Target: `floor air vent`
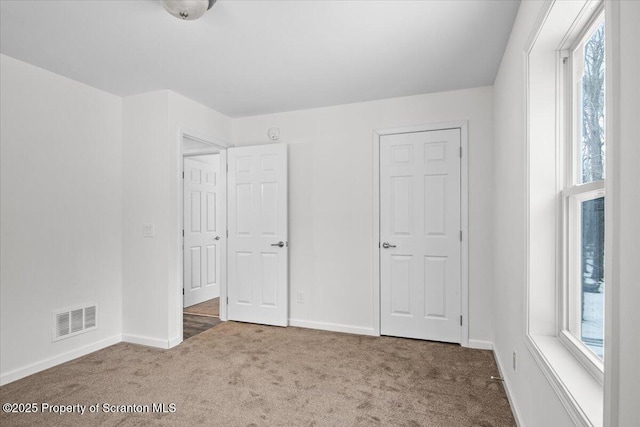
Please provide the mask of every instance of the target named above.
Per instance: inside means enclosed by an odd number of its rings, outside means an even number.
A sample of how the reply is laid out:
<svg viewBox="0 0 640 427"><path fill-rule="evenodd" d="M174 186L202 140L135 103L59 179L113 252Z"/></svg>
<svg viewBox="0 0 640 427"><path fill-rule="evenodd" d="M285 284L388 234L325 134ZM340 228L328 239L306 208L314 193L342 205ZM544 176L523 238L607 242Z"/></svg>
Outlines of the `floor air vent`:
<svg viewBox="0 0 640 427"><path fill-rule="evenodd" d="M86 307L82 307L53 312L53 341L55 341L77 335L97 328L97 305L91 305Z"/></svg>

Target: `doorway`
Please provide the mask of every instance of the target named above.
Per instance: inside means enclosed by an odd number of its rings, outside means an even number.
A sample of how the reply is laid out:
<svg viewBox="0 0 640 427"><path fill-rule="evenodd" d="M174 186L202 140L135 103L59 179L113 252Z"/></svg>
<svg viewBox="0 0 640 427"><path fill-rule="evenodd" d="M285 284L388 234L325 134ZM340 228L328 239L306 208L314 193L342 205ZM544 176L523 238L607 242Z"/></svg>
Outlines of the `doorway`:
<svg viewBox="0 0 640 427"><path fill-rule="evenodd" d="M221 158L225 156L219 152L215 154L197 155L188 155L184 157L183 181L183 197L184 201L183 228L184 245L183 254L183 304L185 308L204 303L220 297L222 263L220 254L225 250L226 214L226 177L221 172Z"/></svg>
<svg viewBox="0 0 640 427"><path fill-rule="evenodd" d="M377 238L377 247L374 253L375 276L377 280L376 303L378 334L456 343L468 346L467 215L467 160L463 155L466 151L466 122L445 124L378 131L374 133L375 175L376 180L374 234Z"/></svg>
<svg viewBox="0 0 640 427"><path fill-rule="evenodd" d="M220 298L226 276L226 230L227 226L226 209L226 147L184 134L182 138L182 240L182 330L183 340L198 334L220 323Z"/></svg>
<svg viewBox="0 0 640 427"><path fill-rule="evenodd" d="M178 243L181 257L179 261L180 331L184 332L184 306L190 311L205 309L212 296L218 295L219 321L231 320L269 325L288 326L288 212L287 145L280 143L233 147L219 140L195 137L193 133L178 130L180 170L177 189L180 194Z"/></svg>

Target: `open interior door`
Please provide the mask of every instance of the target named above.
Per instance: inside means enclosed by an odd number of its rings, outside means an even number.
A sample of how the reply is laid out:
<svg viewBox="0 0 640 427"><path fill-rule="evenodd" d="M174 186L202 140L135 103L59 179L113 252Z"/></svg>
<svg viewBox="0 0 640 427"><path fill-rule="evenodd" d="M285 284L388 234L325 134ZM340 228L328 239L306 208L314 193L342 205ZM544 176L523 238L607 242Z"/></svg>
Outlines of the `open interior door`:
<svg viewBox="0 0 640 427"><path fill-rule="evenodd" d="M223 150L221 154L190 157L184 157L183 192L184 196L183 261L184 270L183 291L183 306L188 307L220 296L220 289L222 266L224 262L225 242L224 228L226 211L225 201L226 175L220 172L220 165L226 165L226 154Z"/></svg>
<svg viewBox="0 0 640 427"><path fill-rule="evenodd" d="M280 326L288 326L288 272L287 185L287 148L285 144L264 145L230 148L228 152L228 293L228 319L239 321Z"/></svg>

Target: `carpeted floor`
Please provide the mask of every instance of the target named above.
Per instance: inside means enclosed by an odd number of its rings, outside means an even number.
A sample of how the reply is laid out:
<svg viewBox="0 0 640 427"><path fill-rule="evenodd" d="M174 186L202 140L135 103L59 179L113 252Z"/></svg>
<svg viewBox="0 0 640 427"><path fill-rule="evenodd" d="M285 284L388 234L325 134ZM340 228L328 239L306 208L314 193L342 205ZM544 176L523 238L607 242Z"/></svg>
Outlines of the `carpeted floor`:
<svg viewBox="0 0 640 427"><path fill-rule="evenodd" d="M53 404L88 405L85 415L48 413L24 414L0 413L0 426L110 425L230 426L515 426L514 420L501 383L489 378L498 373L491 351L465 349L455 345L387 337L368 337L296 328L280 328L230 322L224 322L167 351L122 343L1 387L0 398L2 402L32 402ZM175 413L104 413L104 405L148 405L151 412L153 403L175 404ZM89 413L88 404L100 404L98 413Z"/></svg>
<svg viewBox="0 0 640 427"><path fill-rule="evenodd" d="M209 316L219 317L219 297L188 307L184 308L183 312L187 314L192 314L196 315Z"/></svg>

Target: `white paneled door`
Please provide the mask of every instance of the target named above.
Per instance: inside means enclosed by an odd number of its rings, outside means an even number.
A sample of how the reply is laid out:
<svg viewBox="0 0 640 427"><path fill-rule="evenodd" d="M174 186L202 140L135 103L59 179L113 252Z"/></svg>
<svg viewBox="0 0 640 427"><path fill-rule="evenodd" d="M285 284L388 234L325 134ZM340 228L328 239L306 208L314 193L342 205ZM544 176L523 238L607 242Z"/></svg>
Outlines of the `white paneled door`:
<svg viewBox="0 0 640 427"><path fill-rule="evenodd" d="M285 143L264 145L232 148L228 149L228 228L229 232L228 247L228 319L232 320L280 326L288 326L288 243L287 220L287 152Z"/></svg>
<svg viewBox="0 0 640 427"><path fill-rule="evenodd" d="M380 231L381 334L420 339L460 343L461 339L461 192L460 129L450 129L381 136L380 143Z"/></svg>
<svg viewBox="0 0 640 427"><path fill-rule="evenodd" d="M183 252L184 292L183 305L187 307L220 296L220 291L222 260L225 249L225 205L226 175L220 171L220 164L224 164L225 152L217 155L212 155L192 157L184 157L184 186L183 190L184 204L184 248Z"/></svg>

